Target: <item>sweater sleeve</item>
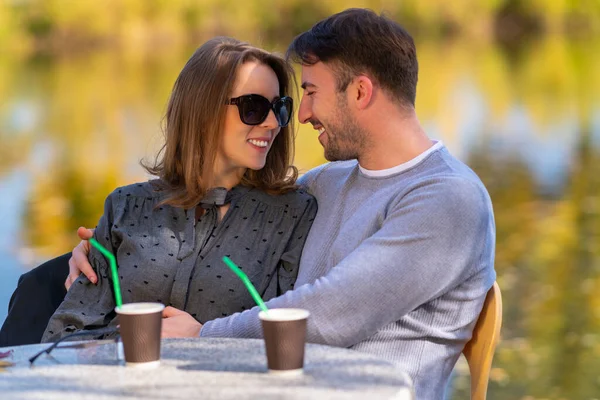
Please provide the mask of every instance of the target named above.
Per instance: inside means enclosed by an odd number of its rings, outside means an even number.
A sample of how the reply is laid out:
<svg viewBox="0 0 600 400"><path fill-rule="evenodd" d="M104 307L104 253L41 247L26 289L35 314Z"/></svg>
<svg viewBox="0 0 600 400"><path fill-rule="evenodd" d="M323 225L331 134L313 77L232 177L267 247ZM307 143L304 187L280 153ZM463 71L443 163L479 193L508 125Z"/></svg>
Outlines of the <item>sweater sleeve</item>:
<svg viewBox="0 0 600 400"><path fill-rule="evenodd" d="M115 305L111 271L106 260L94 247L90 252L88 258L98 277L98 284L92 284L84 274L80 275L69 290L64 300L51 318L42 338L42 342L55 341L69 334L84 330L96 329L109 325L116 315L114 311ZM94 232L95 239L103 246L114 254L117 254L112 244L111 229L114 219L113 200L114 192L105 200L104 212Z"/></svg>
<svg viewBox="0 0 600 400"><path fill-rule="evenodd" d="M493 219L490 206L482 189L474 183L460 178L454 179L448 177L420 183L391 206L379 230L363 242L325 275L310 284L303 285L267 302L268 308L304 308L310 312L307 341L343 347L349 347L371 336L383 327L402 318L407 313L450 290L485 266L480 259L485 247L493 240ZM253 309L224 318L206 322L201 331L201 336L262 337L262 331L258 315L258 306Z"/></svg>

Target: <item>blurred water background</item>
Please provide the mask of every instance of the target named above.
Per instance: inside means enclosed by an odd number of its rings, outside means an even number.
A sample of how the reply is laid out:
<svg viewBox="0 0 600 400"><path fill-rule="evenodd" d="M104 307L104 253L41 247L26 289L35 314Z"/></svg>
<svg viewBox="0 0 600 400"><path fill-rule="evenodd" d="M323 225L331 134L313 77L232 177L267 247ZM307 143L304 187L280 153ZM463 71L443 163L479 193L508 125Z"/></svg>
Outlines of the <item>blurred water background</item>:
<svg viewBox="0 0 600 400"><path fill-rule="evenodd" d="M96 225L106 195L116 186L147 179L137 161L152 156L162 141L159 126L174 79L197 45L217 34L230 35L282 53L292 38L320 19L350 6L364 6L386 12L415 35L420 65L417 111L430 136L441 140L478 173L490 191L494 203L497 226L496 270L504 298L504 326L490 381L489 399L594 399L600 396L600 77L600 0L486 0L322 1L312 0L261 1L177 0L106 0L101 2L66 0L0 0L0 322L5 319L8 300L20 275L47 259L69 251L77 242L76 227ZM303 126L298 131L296 164L304 171L325 161L314 130ZM468 374L464 363L458 364L453 399L468 399Z"/></svg>

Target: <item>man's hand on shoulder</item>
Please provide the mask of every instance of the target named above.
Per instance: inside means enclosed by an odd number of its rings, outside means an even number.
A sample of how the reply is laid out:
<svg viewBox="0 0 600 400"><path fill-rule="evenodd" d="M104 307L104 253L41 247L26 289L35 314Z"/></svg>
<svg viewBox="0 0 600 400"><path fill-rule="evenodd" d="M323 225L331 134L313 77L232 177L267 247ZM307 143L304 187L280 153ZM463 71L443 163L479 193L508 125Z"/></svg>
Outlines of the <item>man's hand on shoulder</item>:
<svg viewBox="0 0 600 400"><path fill-rule="evenodd" d="M90 249L89 239L93 237L94 230L81 227L76 231L81 241L73 250L71 258L69 260L69 274L65 282L65 288L68 290L82 272L84 273L93 284L97 283L97 277L91 265L88 260L88 256Z"/></svg>

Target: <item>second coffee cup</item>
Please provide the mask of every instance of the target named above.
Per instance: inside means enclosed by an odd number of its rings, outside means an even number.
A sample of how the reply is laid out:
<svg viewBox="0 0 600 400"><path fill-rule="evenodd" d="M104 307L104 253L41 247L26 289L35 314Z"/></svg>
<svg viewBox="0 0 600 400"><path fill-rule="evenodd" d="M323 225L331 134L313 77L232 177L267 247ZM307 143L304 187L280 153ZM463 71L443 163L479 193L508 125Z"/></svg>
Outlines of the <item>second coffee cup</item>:
<svg viewBox="0 0 600 400"><path fill-rule="evenodd" d="M302 309L271 309L267 312L261 311L259 314L262 324L269 372L290 375L301 374L303 370L306 335L307 320L309 316L309 311Z"/></svg>

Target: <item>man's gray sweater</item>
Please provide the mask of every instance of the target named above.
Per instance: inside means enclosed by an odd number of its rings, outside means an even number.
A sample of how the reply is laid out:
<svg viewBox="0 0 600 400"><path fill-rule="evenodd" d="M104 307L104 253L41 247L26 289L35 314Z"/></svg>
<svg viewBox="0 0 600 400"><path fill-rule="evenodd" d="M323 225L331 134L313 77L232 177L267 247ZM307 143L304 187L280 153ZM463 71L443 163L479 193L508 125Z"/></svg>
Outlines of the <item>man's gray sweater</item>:
<svg viewBox="0 0 600 400"><path fill-rule="evenodd" d="M486 189L474 172L454 157L439 142L411 161L387 170L371 172L360 167L356 161L329 163L311 170L300 181L318 201L318 212L304 248L295 289L267 302L268 308L295 307L310 310L307 341L354 349L375 354L396 364L413 378L417 399L442 399L451 372L465 344L469 340L487 292L496 278L494 268L495 228L491 202ZM202 337L228 337L257 338L263 335L258 317L259 307L208 322L201 329Z"/></svg>

